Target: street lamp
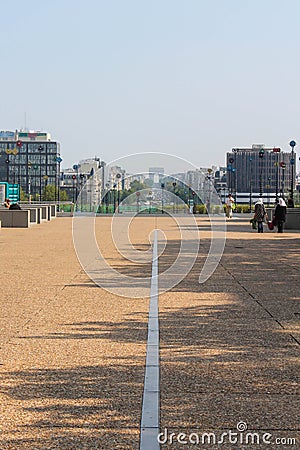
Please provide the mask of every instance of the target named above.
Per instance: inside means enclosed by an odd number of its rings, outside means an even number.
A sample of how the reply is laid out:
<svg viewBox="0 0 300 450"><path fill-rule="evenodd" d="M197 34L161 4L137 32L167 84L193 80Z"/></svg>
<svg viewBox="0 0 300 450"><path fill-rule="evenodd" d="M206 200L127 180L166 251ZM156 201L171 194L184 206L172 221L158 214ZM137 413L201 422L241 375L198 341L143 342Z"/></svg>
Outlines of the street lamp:
<svg viewBox="0 0 300 450"><path fill-rule="evenodd" d="M249 189L249 199L250 209L250 213L252 210L252 162L253 160L251 156L249 158L250 168L250 172Z"/></svg>
<svg viewBox="0 0 300 450"><path fill-rule="evenodd" d="M137 213L139 213L140 209L140 192L138 191L136 192L137 206Z"/></svg>
<svg viewBox="0 0 300 450"><path fill-rule="evenodd" d="M9 185L9 163L10 163L8 150L6 150L7 157L5 161L5 162L7 165L7 173L6 180Z"/></svg>
<svg viewBox="0 0 300 450"><path fill-rule="evenodd" d="M271 178L269 175L268 179L267 190L268 194L267 201L268 206L270 206L270 194L271 182Z"/></svg>
<svg viewBox="0 0 300 450"><path fill-rule="evenodd" d="M282 183L281 196L284 200L284 196L285 180L285 175L286 163L281 161L280 166L282 170Z"/></svg>
<svg viewBox="0 0 300 450"><path fill-rule="evenodd" d="M261 198L263 194L262 179L262 174L263 166L262 162L264 155L264 150L262 147L259 151L260 167L259 180L260 196Z"/></svg>
<svg viewBox="0 0 300 450"><path fill-rule="evenodd" d="M117 212L119 213L120 197L120 189L119 189L121 174L119 173L116 174L117 184L116 182L117 186Z"/></svg>
<svg viewBox="0 0 300 450"><path fill-rule="evenodd" d="M73 186L73 190L72 188L73 194L73 203L75 204L77 197L77 191L75 196L75 180L77 180L76 177L75 173L73 176L72 174ZM76 184L77 186L77 181Z"/></svg>
<svg viewBox="0 0 300 450"><path fill-rule="evenodd" d="M207 210L208 214L210 213L211 201L211 195L212 179L212 175L213 169L210 168L206 171L208 171L208 177L207 175L208 183L208 197L206 205Z"/></svg>
<svg viewBox="0 0 300 450"><path fill-rule="evenodd" d="M78 191L79 175L78 177L79 166L76 164L73 165L73 170L77 171L76 172L76 174L75 179L73 174L72 178L73 180L76 179L76 200L77 202L78 195ZM74 200L74 184L73 186L73 202Z"/></svg>
<svg viewBox="0 0 300 450"><path fill-rule="evenodd" d="M174 199L173 204L173 212L174 214L176 210L175 207L176 209L175 194L176 196L175 189L177 184L175 181L172 183L173 187L173 191L174 197L173 201Z"/></svg>
<svg viewBox="0 0 300 450"><path fill-rule="evenodd" d="M230 163L227 167L228 172L230 172L230 179L229 188L232 193L233 190L233 172L235 172L235 170L232 165L234 162L234 158L232 157L229 158L229 163Z"/></svg>
<svg viewBox="0 0 300 450"><path fill-rule="evenodd" d="M294 170L295 162L294 147L296 146L296 142L293 140L288 144L291 146L292 152L290 163L291 165L291 180L290 199L290 207L294 207Z"/></svg>
<svg viewBox="0 0 300 450"><path fill-rule="evenodd" d="M80 211L83 212L83 192L84 194L83 187L85 175L82 173L80 173L80 203L81 203L80 207Z"/></svg>
<svg viewBox="0 0 300 450"><path fill-rule="evenodd" d="M149 201L149 214L151 214L152 204L152 199L153 199L152 195L152 191L149 191L148 199Z"/></svg>
<svg viewBox="0 0 300 450"><path fill-rule="evenodd" d="M105 186L106 186L105 202L106 204L106 212L107 214L109 210L110 200L110 194L111 192L109 188L110 188L110 184L108 181Z"/></svg>
<svg viewBox="0 0 300 450"><path fill-rule="evenodd" d="M274 146L273 151L273 153L276 153L276 160L274 164L276 173L275 182L275 202L278 203L278 199L279 181L279 158L280 148L275 148Z"/></svg>
<svg viewBox="0 0 300 450"><path fill-rule="evenodd" d="M116 211L116 191L117 185L115 184L113 184L113 192L114 208L114 214Z"/></svg>
<svg viewBox="0 0 300 450"><path fill-rule="evenodd" d="M43 145L39 145L38 148L38 150L40 154L39 163L40 161L40 172L39 176L40 182L39 191L40 203L42 199L42 152L44 148Z"/></svg>
<svg viewBox="0 0 300 450"><path fill-rule="evenodd" d="M32 166L32 165L31 161L28 161L27 168L27 172L28 182L26 183L28 188L28 200L30 204L31 202L31 179L30 174Z"/></svg>
<svg viewBox="0 0 300 450"><path fill-rule="evenodd" d="M57 197L57 202L58 202L57 206L57 210L59 211L60 195L60 179L61 181L60 168L61 162L63 161L61 157L59 156L55 158L56 163L56 180L57 180L55 184L56 188L57 196L55 195L55 202ZM57 171L57 163L58 165L58 174Z"/></svg>
<svg viewBox="0 0 300 450"><path fill-rule="evenodd" d="M164 212L164 193L165 183L161 183L161 199L162 215Z"/></svg>

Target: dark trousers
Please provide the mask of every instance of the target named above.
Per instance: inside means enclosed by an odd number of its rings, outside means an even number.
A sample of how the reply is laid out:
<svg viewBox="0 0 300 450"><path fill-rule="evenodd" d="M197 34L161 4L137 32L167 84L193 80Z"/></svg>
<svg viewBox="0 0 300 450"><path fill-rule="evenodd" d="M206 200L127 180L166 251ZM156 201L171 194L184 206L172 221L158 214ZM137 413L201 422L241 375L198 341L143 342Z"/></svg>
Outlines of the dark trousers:
<svg viewBox="0 0 300 450"><path fill-rule="evenodd" d="M283 226L284 222L279 220L277 221L278 233L283 233Z"/></svg>
<svg viewBox="0 0 300 450"><path fill-rule="evenodd" d="M263 222L261 221L259 221L257 222L258 226L258 233L263 233Z"/></svg>

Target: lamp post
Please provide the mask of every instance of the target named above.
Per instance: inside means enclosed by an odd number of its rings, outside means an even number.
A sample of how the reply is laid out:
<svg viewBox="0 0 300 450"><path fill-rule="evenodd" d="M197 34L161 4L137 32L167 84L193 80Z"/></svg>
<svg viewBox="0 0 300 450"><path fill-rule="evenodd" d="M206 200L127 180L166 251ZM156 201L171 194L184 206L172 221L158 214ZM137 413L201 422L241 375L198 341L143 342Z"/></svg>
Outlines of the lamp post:
<svg viewBox="0 0 300 450"><path fill-rule="evenodd" d="M116 191L117 185L115 184L113 184L113 192L114 208L114 214L116 211Z"/></svg>
<svg viewBox="0 0 300 450"><path fill-rule="evenodd" d="M119 213L120 197L120 183L121 175L122 174L118 173L116 175L117 195L117 212Z"/></svg>
<svg viewBox="0 0 300 450"><path fill-rule="evenodd" d="M275 180L275 202L278 203L278 199L279 181L279 158L280 148L275 148L274 146L273 151L273 153L276 153L276 160L274 164L275 168L276 175Z"/></svg>
<svg viewBox="0 0 300 450"><path fill-rule="evenodd" d="M250 171L249 188L249 199L250 213L252 210L252 162L253 160L251 156L249 158L250 167Z"/></svg>
<svg viewBox="0 0 300 450"><path fill-rule="evenodd" d="M79 166L76 164L73 165L73 170L77 171L76 172L76 177L75 175L76 183L76 200L77 202L78 194L78 186L79 178L78 180L79 176L78 177ZM74 200L74 184L73 186L73 202ZM74 179L74 174L72 177L73 181Z"/></svg>
<svg viewBox="0 0 300 450"><path fill-rule="evenodd" d="M83 211L83 187L85 175L82 173L80 173L80 205L81 203L80 209L82 213Z"/></svg>
<svg viewBox="0 0 300 450"><path fill-rule="evenodd" d="M20 150L23 145L23 143L22 141L18 139L16 143L16 147L14 148L12 152L15 157L15 160ZM20 187L21 185L20 167L20 162L19 160L18 169L18 183Z"/></svg>
<svg viewBox="0 0 300 450"><path fill-rule="evenodd" d="M152 204L152 191L149 191L148 195L147 200L149 200L149 211L148 209L149 214L151 214Z"/></svg>
<svg viewBox="0 0 300 450"><path fill-rule="evenodd" d="M42 200L42 152L44 148L43 145L39 145L38 148L39 154L40 152L40 156L39 160L40 164L39 170L40 168L39 179L40 184L39 189L39 197L40 203Z"/></svg>
<svg viewBox="0 0 300 450"><path fill-rule="evenodd" d="M233 187L233 169L232 164L234 163L234 159L235 158L231 157L229 159L229 165L227 167L228 172L230 172L230 179L229 188L232 193Z"/></svg>
<svg viewBox="0 0 300 450"><path fill-rule="evenodd" d="M28 184L28 199L30 205L31 203L31 181L29 177Z"/></svg>
<svg viewBox="0 0 300 450"><path fill-rule="evenodd" d="M73 203L75 204L77 197L77 195L75 195L75 185L76 175L74 175L76 174L72 175L73 189L72 188L73 196Z"/></svg>
<svg viewBox="0 0 300 450"><path fill-rule="evenodd" d="M7 149L6 151L7 157L5 161L5 162L7 166L6 182L9 184L9 165L10 161L9 157L10 151Z"/></svg>
<svg viewBox="0 0 300 450"><path fill-rule="evenodd" d="M268 208L270 205L270 194L271 182L271 178L269 175L268 180L267 189L268 195L267 200Z"/></svg>
<svg viewBox="0 0 300 450"><path fill-rule="evenodd" d="M140 192L138 191L136 192L137 204L137 213L139 213L140 209Z"/></svg>
<svg viewBox="0 0 300 450"><path fill-rule="evenodd" d="M207 175L208 181L208 200L206 206L208 214L210 213L211 201L211 196L212 178L212 174L213 170L210 168L206 171L208 171L208 177Z"/></svg>
<svg viewBox="0 0 300 450"><path fill-rule="evenodd" d="M110 183L107 182L106 185L106 193L105 197L106 201L106 213L108 213L110 196L110 192L109 187L110 187Z"/></svg>
<svg viewBox="0 0 300 450"><path fill-rule="evenodd" d="M280 166L282 170L282 182L281 197L284 198L285 179L285 175L286 163L281 161Z"/></svg>
<svg viewBox="0 0 300 450"><path fill-rule="evenodd" d="M161 201L162 215L164 212L164 193L165 183L161 183Z"/></svg>
<svg viewBox="0 0 300 450"><path fill-rule="evenodd" d="M35 202L37 199L37 175L38 165L35 164L33 167L34 171L34 187L33 192L34 190Z"/></svg>
<svg viewBox="0 0 300 450"><path fill-rule="evenodd" d="M174 197L173 201L174 199L173 204L173 213L175 213L176 209L175 195L176 195L175 191L177 183L175 182L172 183L173 187L173 191Z"/></svg>
<svg viewBox="0 0 300 450"><path fill-rule="evenodd" d="M237 171L235 167L232 168L232 173L234 173L234 194L235 202L237 202L237 173L236 173Z"/></svg>
<svg viewBox="0 0 300 450"><path fill-rule="evenodd" d="M28 200L30 204L31 202L31 181L30 172L32 167L32 163L29 161L28 160L27 169L27 174L28 180L27 184L28 190Z"/></svg>
<svg viewBox="0 0 300 450"><path fill-rule="evenodd" d="M194 191L192 191L193 204L193 208L192 210L193 214L196 214L196 208L197 210L196 205L197 207L195 200L196 192Z"/></svg>
<svg viewBox="0 0 300 450"><path fill-rule="evenodd" d="M55 158L56 160L56 182L55 184L56 188L57 196L55 194L55 201L57 197L57 202L58 202L57 206L57 210L59 211L60 195L60 179L61 181L60 168L61 162L63 161L61 157L59 156ZM57 163L58 165L58 174L57 171Z"/></svg>
<svg viewBox="0 0 300 450"><path fill-rule="evenodd" d="M290 207L294 207L294 170L295 162L294 147L296 146L296 142L293 140L288 144L291 146L292 152L290 153L292 153L290 161L291 167L291 181L290 198Z"/></svg>
<svg viewBox="0 0 300 450"><path fill-rule="evenodd" d="M264 155L264 150L262 147L259 151L260 166L259 179L260 197L262 197L263 193L262 179L262 175L263 165L262 163Z"/></svg>

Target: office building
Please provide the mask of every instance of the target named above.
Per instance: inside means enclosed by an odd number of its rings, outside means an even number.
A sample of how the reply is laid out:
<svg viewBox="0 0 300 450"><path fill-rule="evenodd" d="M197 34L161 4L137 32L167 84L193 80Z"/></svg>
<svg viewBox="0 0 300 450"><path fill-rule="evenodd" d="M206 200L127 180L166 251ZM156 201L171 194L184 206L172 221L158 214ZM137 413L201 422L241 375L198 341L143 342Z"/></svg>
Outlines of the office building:
<svg viewBox="0 0 300 450"><path fill-rule="evenodd" d="M227 153L227 187L237 198L241 200L252 197L256 198L261 195L264 197L268 197L273 201L276 195L287 194L290 190L291 186L292 166L291 162L292 156L292 152L285 152L278 148L268 148L263 145L252 145L252 148L233 148L232 151Z"/></svg>
<svg viewBox="0 0 300 450"><path fill-rule="evenodd" d="M14 184L18 183L26 194L38 197L42 195L45 186L50 184L55 186L56 192L58 192L59 174L59 168L62 160L60 157L60 145L57 141L52 141L49 133L45 132L23 131L16 130L15 132L9 131L0 131L0 181Z"/></svg>

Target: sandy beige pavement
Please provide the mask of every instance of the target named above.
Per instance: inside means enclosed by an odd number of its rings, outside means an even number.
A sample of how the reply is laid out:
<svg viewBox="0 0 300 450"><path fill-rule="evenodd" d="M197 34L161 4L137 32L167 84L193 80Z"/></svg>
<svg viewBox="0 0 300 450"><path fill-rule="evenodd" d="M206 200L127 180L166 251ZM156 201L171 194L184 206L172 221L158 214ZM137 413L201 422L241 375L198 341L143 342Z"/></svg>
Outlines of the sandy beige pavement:
<svg viewBox="0 0 300 450"><path fill-rule="evenodd" d="M141 406L143 387L148 304L147 299L130 299L113 295L101 289L90 281L79 265L72 245L71 219L64 218L26 230L2 230L0 235L1 257L4 266L1 276L1 338L2 342L0 359L1 399L0 413L1 421L0 449L91 449L112 448L129 449L138 448ZM110 238L110 219L102 219L97 229L104 252L112 258L116 257ZM144 227L138 227L134 233L138 243L144 240Z"/></svg>
<svg viewBox="0 0 300 450"><path fill-rule="evenodd" d="M213 432L217 437L229 430L237 431L237 424L241 421L246 422L249 432L272 433L272 439L288 437L298 439L298 444L293 447L283 445L277 448L298 448L299 443L299 340L300 234L288 232L282 235L268 231L260 235L250 229L249 222L241 218L229 221L226 246L220 265L211 278L203 285L198 284L199 272L210 243L210 234L207 230L208 219L201 218L197 220L200 229L201 243L199 258L193 270L182 282L160 298L161 388L161 428L177 435L181 432L188 436L193 432L198 433ZM194 445L180 444L171 437L163 448L195 448ZM251 444L237 448L265 448ZM236 448L228 442L219 448ZM198 448L218 448L207 444ZM168 259L167 251L163 258Z"/></svg>
<svg viewBox="0 0 300 450"><path fill-rule="evenodd" d="M0 449L138 449L143 389L148 313L148 299L135 299L114 295L95 285L84 272L77 260L72 241L72 218L59 218L51 222L28 229L2 229L0 234L1 270L1 348L0 359L1 401L0 412L1 422ZM236 428L237 422L244 421L249 429L298 439L299 415L299 291L300 233L277 234L269 232L259 235L251 230L248 221L238 218L229 223L225 252L216 271L206 283L199 285L198 277L210 244L210 234L207 217L197 217L201 240L200 251L195 266L185 279L170 291L160 296L161 400L161 428L174 432L220 432ZM162 228L168 239L168 245L159 260L160 272L174 262L180 245L180 235L174 221L166 217L138 217L132 224L129 234L136 249L149 250L149 234L154 227ZM100 248L110 264L125 274L141 277L151 274L151 264L142 265L124 260L115 248L111 235L111 218L99 217L96 221L96 234ZM175 443L161 446L165 448L214 448ZM225 449L233 449L231 445L223 445Z"/></svg>

